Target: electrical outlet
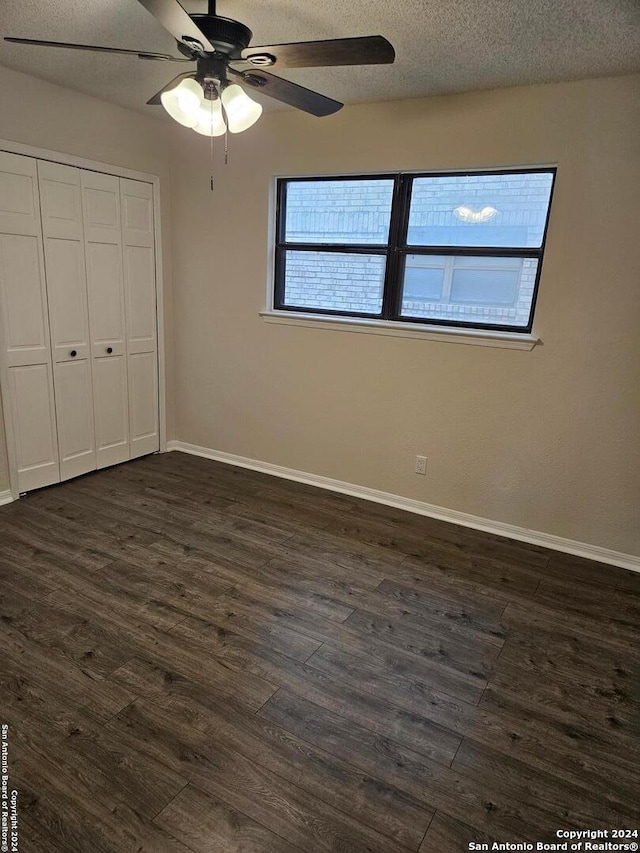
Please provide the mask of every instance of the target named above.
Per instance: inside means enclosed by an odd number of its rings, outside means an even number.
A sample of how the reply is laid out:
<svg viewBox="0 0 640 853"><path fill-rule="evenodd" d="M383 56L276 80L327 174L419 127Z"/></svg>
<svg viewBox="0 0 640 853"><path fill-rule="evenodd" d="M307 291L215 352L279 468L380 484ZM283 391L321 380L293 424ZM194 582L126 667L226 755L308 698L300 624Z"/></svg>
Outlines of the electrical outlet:
<svg viewBox="0 0 640 853"><path fill-rule="evenodd" d="M427 457L425 456L417 455L415 463L415 474L426 475L427 465Z"/></svg>

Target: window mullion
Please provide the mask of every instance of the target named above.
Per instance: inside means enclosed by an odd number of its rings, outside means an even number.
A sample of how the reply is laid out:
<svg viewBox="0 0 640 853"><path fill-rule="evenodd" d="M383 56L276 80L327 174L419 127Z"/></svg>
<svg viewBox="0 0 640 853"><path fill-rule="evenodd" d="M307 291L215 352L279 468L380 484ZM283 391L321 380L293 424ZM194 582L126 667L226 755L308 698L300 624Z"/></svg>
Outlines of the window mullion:
<svg viewBox="0 0 640 853"><path fill-rule="evenodd" d="M408 216L408 202L411 186L410 180L406 175L398 174L395 181L391 212L389 236L389 247L387 255L387 266L385 278L382 315L384 319L392 319L398 316L401 293L401 280L404 263L404 254L402 248L405 239Z"/></svg>
<svg viewBox="0 0 640 853"><path fill-rule="evenodd" d="M307 243L283 242L276 244L276 248L288 251L353 254L374 255L386 254L387 246L379 244L365 244L351 243L345 244L333 243L329 244L313 243Z"/></svg>

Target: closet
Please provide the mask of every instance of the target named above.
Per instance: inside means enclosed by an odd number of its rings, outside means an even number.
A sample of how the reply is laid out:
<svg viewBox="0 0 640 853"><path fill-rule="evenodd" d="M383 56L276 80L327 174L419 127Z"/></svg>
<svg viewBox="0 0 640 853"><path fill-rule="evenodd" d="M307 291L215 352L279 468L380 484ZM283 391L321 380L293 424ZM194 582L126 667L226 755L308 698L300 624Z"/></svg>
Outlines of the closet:
<svg viewBox="0 0 640 853"><path fill-rule="evenodd" d="M5 417L15 450L19 492L27 491L159 450L157 331L153 195L153 184L0 151L0 327Z"/></svg>

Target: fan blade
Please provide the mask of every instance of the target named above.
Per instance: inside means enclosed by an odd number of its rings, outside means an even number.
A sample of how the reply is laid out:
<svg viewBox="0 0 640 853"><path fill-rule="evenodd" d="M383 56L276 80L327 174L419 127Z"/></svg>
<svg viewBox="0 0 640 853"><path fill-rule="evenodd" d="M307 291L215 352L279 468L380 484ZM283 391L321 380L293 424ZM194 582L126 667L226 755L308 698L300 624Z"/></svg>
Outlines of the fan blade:
<svg viewBox="0 0 640 853"><path fill-rule="evenodd" d="M282 102L319 117L329 115L336 112L343 107L343 104L325 96L294 83L263 71L254 71L243 73L235 72L229 69L234 77L238 77L238 82L248 88L258 90L271 97Z"/></svg>
<svg viewBox="0 0 640 853"><path fill-rule="evenodd" d="M303 42L275 45L248 47L242 51L241 59L250 62L252 57L270 56L275 58L275 65L282 68L359 65L372 64L389 64L394 62L395 51L392 45L382 36L360 37Z"/></svg>
<svg viewBox="0 0 640 853"><path fill-rule="evenodd" d="M153 15L176 40L183 43L192 48L199 49L199 44L206 53L216 50L213 46L177 0L138 0L141 4Z"/></svg>
<svg viewBox="0 0 640 853"><path fill-rule="evenodd" d="M181 62L190 60L169 55L128 49L115 48L100 46L58 42L11 37L5 37L4 40L13 43L63 48L69 49L119 54L132 55L142 59L149 59L167 61L176 61Z"/></svg>
<svg viewBox="0 0 640 853"><path fill-rule="evenodd" d="M193 74L187 72L179 75L155 94L152 98L147 101L147 105L161 105L161 95L166 91L173 89L182 80L193 76Z"/></svg>

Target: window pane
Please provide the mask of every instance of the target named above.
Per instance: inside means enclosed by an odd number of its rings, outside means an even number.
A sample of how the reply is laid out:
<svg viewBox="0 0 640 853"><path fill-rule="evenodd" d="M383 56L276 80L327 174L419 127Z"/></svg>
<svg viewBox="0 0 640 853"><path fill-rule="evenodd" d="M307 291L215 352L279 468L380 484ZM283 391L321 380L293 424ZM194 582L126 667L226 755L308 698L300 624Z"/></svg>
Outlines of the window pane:
<svg viewBox="0 0 640 853"><path fill-rule="evenodd" d="M446 176L416 178L413 182L407 245L540 248L542 243L553 177L550 172L490 175Z"/></svg>
<svg viewBox="0 0 640 853"><path fill-rule="evenodd" d="M519 276L519 271L494 271L490 272L481 270L454 270L452 282L451 297L451 302L498 304L512 305L515 301L518 292Z"/></svg>
<svg viewBox="0 0 640 853"><path fill-rule="evenodd" d="M284 304L289 306L375 314L381 313L386 261L385 255L372 255L290 250L286 255Z"/></svg>
<svg viewBox="0 0 640 853"><path fill-rule="evenodd" d="M514 305L517 299L522 272L522 258L492 258L464 257L455 259L452 273L451 292L451 302L459 302L471 304Z"/></svg>
<svg viewBox="0 0 640 853"><path fill-rule="evenodd" d="M534 258L444 257L442 294L440 298L433 297L433 290L427 296L427 290L420 294L417 288L407 284L416 268L412 259L424 260L419 256L409 255L406 262L401 309L401 316L424 319L454 321L459 323L504 326L527 327L535 285L538 261Z"/></svg>
<svg viewBox="0 0 640 853"><path fill-rule="evenodd" d="M403 293L404 300L432 300L439 301L442 297L444 281L446 257L442 256L432 256L408 255L406 259Z"/></svg>
<svg viewBox="0 0 640 853"><path fill-rule="evenodd" d="M286 185L286 205L285 242L344 244L385 244L388 239L394 181L389 179L354 180L289 181Z"/></svg>

